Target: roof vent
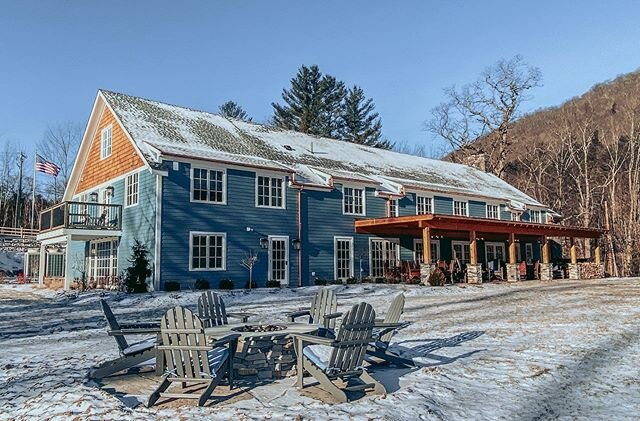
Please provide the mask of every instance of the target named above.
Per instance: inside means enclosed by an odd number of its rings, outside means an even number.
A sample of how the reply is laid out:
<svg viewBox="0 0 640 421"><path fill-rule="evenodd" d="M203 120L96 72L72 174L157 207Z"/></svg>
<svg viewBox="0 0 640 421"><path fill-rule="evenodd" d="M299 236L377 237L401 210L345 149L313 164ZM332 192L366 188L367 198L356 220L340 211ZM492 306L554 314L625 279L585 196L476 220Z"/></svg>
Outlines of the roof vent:
<svg viewBox="0 0 640 421"><path fill-rule="evenodd" d="M284 148L289 151L294 151L294 148L289 145L283 145Z"/></svg>

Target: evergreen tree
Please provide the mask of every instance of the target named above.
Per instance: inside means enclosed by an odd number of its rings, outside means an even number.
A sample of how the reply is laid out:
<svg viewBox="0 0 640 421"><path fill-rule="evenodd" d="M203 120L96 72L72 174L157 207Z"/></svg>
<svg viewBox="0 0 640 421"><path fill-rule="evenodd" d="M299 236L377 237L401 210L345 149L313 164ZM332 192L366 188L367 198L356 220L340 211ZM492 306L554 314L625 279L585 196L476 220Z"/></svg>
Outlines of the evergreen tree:
<svg viewBox="0 0 640 421"><path fill-rule="evenodd" d="M298 70L297 74L291 81L291 89L283 89L282 95L285 105L272 103L274 110L273 122L277 126L306 133L329 137L337 137L340 123L340 112L345 93L344 83L329 75L322 74L317 65L308 67L303 65Z"/></svg>
<svg viewBox="0 0 640 421"><path fill-rule="evenodd" d="M135 239L135 243L132 247L132 256L129 260L131 266L126 269L126 273L124 279L124 286L127 292L132 292L136 293L141 292L147 292L148 288L146 280L152 273L149 267L148 251L145 245Z"/></svg>
<svg viewBox="0 0 640 421"><path fill-rule="evenodd" d="M382 138L381 130L382 126L381 120L377 112L375 112L375 106L371 98L366 98L363 89L355 85L349 89L344 101L340 115L339 133L342 140L365 145L388 149L392 147L391 142Z"/></svg>
<svg viewBox="0 0 640 421"><path fill-rule="evenodd" d="M239 105L233 101L230 100L219 106L219 112L222 116L226 117L233 118L249 122L253 120L248 115L245 110Z"/></svg>

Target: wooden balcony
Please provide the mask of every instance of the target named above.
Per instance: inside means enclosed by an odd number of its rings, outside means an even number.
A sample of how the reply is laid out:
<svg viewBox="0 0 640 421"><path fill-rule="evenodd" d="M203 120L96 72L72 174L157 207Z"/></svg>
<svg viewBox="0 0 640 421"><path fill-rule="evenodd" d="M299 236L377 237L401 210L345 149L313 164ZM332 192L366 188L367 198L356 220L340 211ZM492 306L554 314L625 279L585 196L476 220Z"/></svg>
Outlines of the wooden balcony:
<svg viewBox="0 0 640 421"><path fill-rule="evenodd" d="M45 210L40 213L40 233L43 233L59 229L95 230L116 231L121 231L122 211L122 206L120 205L70 201L61 203Z"/></svg>

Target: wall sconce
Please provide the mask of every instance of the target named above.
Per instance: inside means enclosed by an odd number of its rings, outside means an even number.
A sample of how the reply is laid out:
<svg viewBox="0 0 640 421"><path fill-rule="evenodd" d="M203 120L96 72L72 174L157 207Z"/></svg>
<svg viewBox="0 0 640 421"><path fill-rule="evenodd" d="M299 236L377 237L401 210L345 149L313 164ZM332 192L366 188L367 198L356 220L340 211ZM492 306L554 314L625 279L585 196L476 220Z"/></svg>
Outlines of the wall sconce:
<svg viewBox="0 0 640 421"><path fill-rule="evenodd" d="M113 186L109 186L105 189L108 196L109 197L113 197L114 193L114 188Z"/></svg>
<svg viewBox="0 0 640 421"><path fill-rule="evenodd" d="M268 238L262 237L264 238L260 238L260 247L263 249L267 249L268 247Z"/></svg>
<svg viewBox="0 0 640 421"><path fill-rule="evenodd" d="M98 199L98 194L97 192L93 192L90 194L90 198L91 202L97 203Z"/></svg>
<svg viewBox="0 0 640 421"><path fill-rule="evenodd" d="M301 241L298 239L293 239L292 241L292 245L295 250L300 250L301 248Z"/></svg>

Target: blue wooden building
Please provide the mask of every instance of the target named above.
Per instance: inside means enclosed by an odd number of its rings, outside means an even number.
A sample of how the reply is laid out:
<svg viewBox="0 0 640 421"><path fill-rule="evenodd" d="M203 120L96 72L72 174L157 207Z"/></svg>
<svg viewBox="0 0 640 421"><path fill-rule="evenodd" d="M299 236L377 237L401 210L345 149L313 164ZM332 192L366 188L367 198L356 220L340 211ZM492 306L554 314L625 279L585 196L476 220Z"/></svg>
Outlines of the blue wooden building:
<svg viewBox="0 0 640 421"><path fill-rule="evenodd" d="M241 262L248 256L258 256L252 275L260 287L272 280L288 286L311 285L317 280L385 277L385 271L404 262L422 262L428 265L455 259L465 265L487 267L492 262L540 261L548 236L562 234L560 226L552 223L555 214L543 204L495 176L472 167L408 155L227 118L214 114L107 91L98 92L62 204L41 213L40 282L59 281L67 287L84 275L92 286L110 286L127 266L135 240L148 246L153 274L150 281L154 289L162 289L166 281L177 281L187 288L201 278L216 286L225 278L244 288L249 274ZM596 237L596 231L570 234Z"/></svg>

